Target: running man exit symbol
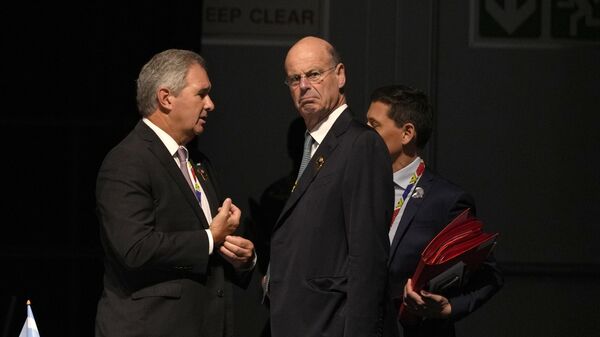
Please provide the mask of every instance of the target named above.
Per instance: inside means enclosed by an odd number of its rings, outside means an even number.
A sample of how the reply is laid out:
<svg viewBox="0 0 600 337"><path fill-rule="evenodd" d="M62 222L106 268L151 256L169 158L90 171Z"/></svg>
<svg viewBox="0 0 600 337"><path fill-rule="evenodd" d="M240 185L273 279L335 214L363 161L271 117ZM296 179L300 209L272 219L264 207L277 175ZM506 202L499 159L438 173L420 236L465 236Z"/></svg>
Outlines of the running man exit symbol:
<svg viewBox="0 0 600 337"><path fill-rule="evenodd" d="M553 29L556 33L553 35L558 36L565 37L567 29L556 29L554 28L560 26L561 16L566 25L568 21L568 36L573 37L579 37L583 38L587 35L594 34L596 35L596 40L600 40L600 0L559 0L556 7L552 10L555 14L555 24L553 24Z"/></svg>

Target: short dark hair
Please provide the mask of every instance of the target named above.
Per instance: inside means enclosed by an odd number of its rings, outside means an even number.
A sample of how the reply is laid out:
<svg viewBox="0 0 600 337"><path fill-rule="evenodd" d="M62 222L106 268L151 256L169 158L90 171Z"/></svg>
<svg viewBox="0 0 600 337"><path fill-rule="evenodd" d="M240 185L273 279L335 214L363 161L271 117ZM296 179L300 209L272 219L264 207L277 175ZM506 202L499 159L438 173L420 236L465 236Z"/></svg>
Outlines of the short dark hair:
<svg viewBox="0 0 600 337"><path fill-rule="evenodd" d="M427 95L423 92L410 86L402 85L389 85L375 89L370 98L371 103L376 102L380 102L390 106L388 113L389 117L394 120L396 126L400 127L409 122L414 125L416 132L416 145L419 149L423 149L431 135L433 126L433 118L431 105L429 104Z"/></svg>

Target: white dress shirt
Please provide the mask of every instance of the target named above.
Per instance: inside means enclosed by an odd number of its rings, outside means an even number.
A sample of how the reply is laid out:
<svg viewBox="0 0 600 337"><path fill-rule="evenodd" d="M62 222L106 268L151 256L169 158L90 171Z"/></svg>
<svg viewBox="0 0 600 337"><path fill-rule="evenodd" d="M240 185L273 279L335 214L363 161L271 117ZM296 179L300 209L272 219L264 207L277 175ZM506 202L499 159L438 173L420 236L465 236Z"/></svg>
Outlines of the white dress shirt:
<svg viewBox="0 0 600 337"><path fill-rule="evenodd" d="M315 127L312 131L308 131L314 140L311 150L311 157L312 157L335 122L342 112L347 108L347 104L343 104L332 112L323 120L318 124Z"/></svg>

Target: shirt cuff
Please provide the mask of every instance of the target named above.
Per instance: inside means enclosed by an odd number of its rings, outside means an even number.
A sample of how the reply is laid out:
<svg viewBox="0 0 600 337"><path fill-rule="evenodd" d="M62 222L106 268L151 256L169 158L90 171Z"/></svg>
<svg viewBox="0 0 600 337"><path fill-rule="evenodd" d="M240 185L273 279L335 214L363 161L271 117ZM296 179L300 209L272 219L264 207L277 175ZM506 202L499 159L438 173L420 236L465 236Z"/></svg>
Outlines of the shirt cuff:
<svg viewBox="0 0 600 337"><path fill-rule="evenodd" d="M211 234L210 229L206 229L205 231L206 231L208 238L209 245L209 249L208 254L211 255L213 251L214 245L214 241L212 236L212 232Z"/></svg>
<svg viewBox="0 0 600 337"><path fill-rule="evenodd" d="M237 270L240 272L244 272L249 271L255 268L255 267L257 263L257 254L255 250L252 252L254 253L254 257L252 263L249 267L244 268Z"/></svg>

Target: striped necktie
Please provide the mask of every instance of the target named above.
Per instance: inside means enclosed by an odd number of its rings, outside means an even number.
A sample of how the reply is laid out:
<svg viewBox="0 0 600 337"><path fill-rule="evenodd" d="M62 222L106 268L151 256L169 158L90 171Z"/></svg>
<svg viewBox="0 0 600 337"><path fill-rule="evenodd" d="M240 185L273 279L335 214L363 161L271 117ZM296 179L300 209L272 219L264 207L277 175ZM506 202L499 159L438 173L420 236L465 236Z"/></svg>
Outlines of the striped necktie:
<svg viewBox="0 0 600 337"><path fill-rule="evenodd" d="M298 174L296 181L298 181L302 175L303 172L308 165L309 162L311 158L311 151L314 140L308 131L305 134L305 139L302 159Z"/></svg>

